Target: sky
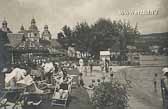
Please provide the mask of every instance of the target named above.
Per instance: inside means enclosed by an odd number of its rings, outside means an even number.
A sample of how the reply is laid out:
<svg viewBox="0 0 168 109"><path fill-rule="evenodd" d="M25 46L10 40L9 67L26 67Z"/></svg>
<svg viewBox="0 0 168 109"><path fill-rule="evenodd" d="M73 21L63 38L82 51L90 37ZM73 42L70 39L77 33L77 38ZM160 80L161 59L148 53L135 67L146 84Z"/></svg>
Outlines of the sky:
<svg viewBox="0 0 168 109"><path fill-rule="evenodd" d="M64 25L68 25L72 27L79 22L87 21L89 24L93 24L95 22L100 18L105 18L113 20L125 20L130 22L133 27L137 22L139 31L143 34L163 32L167 32L168 30L168 12L166 12L168 9L167 4L168 6L168 0L0 0L0 24L5 18L8 22L9 27L14 33L19 31L21 25L24 25L25 28L28 28L30 25L31 19L34 18L36 19L36 23L41 33L42 31L45 24L49 25L49 29L54 37L58 34L57 33L61 31L61 29ZM145 15L142 13L139 15L121 15L121 12L126 11L132 12L148 11L146 10L150 10L152 11L157 9L158 13L153 15Z"/></svg>

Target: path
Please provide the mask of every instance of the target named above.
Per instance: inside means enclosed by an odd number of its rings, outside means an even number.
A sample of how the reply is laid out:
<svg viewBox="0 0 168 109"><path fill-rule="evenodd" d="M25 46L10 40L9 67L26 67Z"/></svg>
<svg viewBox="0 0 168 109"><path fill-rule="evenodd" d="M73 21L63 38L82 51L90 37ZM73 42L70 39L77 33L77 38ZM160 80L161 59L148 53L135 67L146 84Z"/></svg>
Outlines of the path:
<svg viewBox="0 0 168 109"><path fill-rule="evenodd" d="M160 88L160 79L159 79L161 75L161 68L157 67L142 67L138 68L138 67L118 66L113 66L113 71L115 71L114 77L120 80L121 82L126 83L125 79L130 80L132 88L129 88L128 93L129 97L129 101L128 102L129 106L128 109L161 109L162 107L162 102ZM103 75L102 74L99 67L94 67L94 71L92 76L85 76L84 78L87 85L91 84L91 80L95 79L93 80L101 79ZM159 77L158 78L158 87L157 92L156 94L153 90L153 79L154 73L158 73ZM106 74L106 79L108 79L107 75Z"/></svg>
<svg viewBox="0 0 168 109"><path fill-rule="evenodd" d="M162 105L161 93L160 86L161 68L157 67L130 67L132 68L127 68L123 69L118 72L120 75L120 79L126 79L131 81L131 84L132 88L129 88L128 92L129 96L129 109L160 109L162 108L161 104ZM153 78L155 73L159 74L158 75L157 88L157 92L154 92L153 83Z"/></svg>

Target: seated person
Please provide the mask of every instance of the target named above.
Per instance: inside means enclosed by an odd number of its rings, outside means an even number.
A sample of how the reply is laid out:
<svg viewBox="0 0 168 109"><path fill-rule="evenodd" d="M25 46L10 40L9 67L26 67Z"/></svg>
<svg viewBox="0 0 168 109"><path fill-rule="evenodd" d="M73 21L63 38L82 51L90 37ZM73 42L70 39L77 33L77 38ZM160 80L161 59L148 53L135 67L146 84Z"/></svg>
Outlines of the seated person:
<svg viewBox="0 0 168 109"><path fill-rule="evenodd" d="M64 79L62 83L60 83L58 87L56 86L57 87L53 96L53 99L64 99L68 97L68 90L70 86L69 87L69 82L67 77L66 79Z"/></svg>
<svg viewBox="0 0 168 109"><path fill-rule="evenodd" d="M16 69L13 69L11 73L5 75L5 82L6 86L13 87L14 88L15 87L17 82L25 78L26 73L27 74L26 70L18 68L14 68Z"/></svg>
<svg viewBox="0 0 168 109"><path fill-rule="evenodd" d="M52 98L53 99L60 99L61 97L60 93L58 88L57 87Z"/></svg>
<svg viewBox="0 0 168 109"><path fill-rule="evenodd" d="M34 93L41 94L45 91L39 89L36 84L32 77L29 75L28 74L25 78L17 82L17 84L23 85L26 86L26 91L29 92Z"/></svg>
<svg viewBox="0 0 168 109"><path fill-rule="evenodd" d="M65 99L68 97L68 90L59 89L60 98Z"/></svg>

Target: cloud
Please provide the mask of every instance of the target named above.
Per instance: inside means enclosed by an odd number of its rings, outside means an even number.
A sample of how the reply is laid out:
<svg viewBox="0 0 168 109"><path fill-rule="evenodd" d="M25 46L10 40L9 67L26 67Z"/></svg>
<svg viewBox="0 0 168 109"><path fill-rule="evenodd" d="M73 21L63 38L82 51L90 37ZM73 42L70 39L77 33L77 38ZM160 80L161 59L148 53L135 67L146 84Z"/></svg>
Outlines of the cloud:
<svg viewBox="0 0 168 109"><path fill-rule="evenodd" d="M167 5L167 0L113 0L1 0L0 3L0 22L4 17L8 20L9 26L14 32L17 32L22 24L26 26L28 28L30 24L30 21L34 16L35 18L40 31L44 30L43 29L43 25L48 24L52 34L56 36L56 32L59 32L63 26L67 24L68 25L72 26L79 22L85 21L91 23L95 22L98 18L109 18L113 20L125 19L130 21L133 26L137 21L138 23L140 32L144 33L157 32L162 32L167 31L167 26L165 22L167 22L168 14L166 11L168 10ZM124 10L141 10L143 9L159 9L159 14L154 16L138 16L134 15L130 16L121 16L119 12L119 11Z"/></svg>

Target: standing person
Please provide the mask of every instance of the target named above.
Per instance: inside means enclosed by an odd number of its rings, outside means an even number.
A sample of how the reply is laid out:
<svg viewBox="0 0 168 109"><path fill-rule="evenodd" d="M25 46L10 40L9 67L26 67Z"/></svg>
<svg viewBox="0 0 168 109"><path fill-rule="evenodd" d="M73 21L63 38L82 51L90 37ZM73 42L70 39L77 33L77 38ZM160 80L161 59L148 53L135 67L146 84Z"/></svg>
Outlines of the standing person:
<svg viewBox="0 0 168 109"><path fill-rule="evenodd" d="M154 85L154 92L157 92L157 78L158 76L156 72L154 75L153 81Z"/></svg>
<svg viewBox="0 0 168 109"><path fill-rule="evenodd" d="M101 71L103 72L104 67L104 63L102 59L101 58L100 63Z"/></svg>
<svg viewBox="0 0 168 109"><path fill-rule="evenodd" d="M78 77L78 83L79 87L83 87L84 86L83 75L81 72Z"/></svg>
<svg viewBox="0 0 168 109"><path fill-rule="evenodd" d="M87 64L84 68L84 71L86 77L88 72L88 67Z"/></svg>
<svg viewBox="0 0 168 109"><path fill-rule="evenodd" d="M163 76L161 80L162 96L163 100L163 107L164 109L168 109L168 68L164 68L162 69L163 75Z"/></svg>
<svg viewBox="0 0 168 109"><path fill-rule="evenodd" d="M110 70L110 81L112 82L114 78L112 77L114 77L114 73L111 67Z"/></svg>
<svg viewBox="0 0 168 109"><path fill-rule="evenodd" d="M79 72L82 73L83 73L84 63L83 59L81 58L79 61Z"/></svg>
<svg viewBox="0 0 168 109"><path fill-rule="evenodd" d="M92 75L93 69L93 60L92 57L89 61L90 71L91 76Z"/></svg>
<svg viewBox="0 0 168 109"><path fill-rule="evenodd" d="M109 62L106 58L105 60L105 72L108 73L109 71Z"/></svg>

